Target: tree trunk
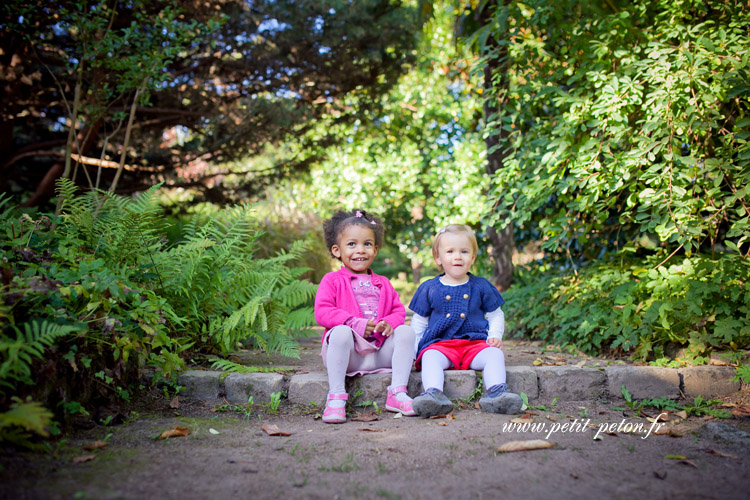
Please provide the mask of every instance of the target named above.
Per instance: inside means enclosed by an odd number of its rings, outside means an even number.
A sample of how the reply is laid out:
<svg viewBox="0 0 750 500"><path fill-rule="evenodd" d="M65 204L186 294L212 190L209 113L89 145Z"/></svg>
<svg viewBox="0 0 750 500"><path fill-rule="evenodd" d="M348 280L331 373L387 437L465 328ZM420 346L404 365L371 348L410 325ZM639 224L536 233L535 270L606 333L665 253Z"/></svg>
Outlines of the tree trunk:
<svg viewBox="0 0 750 500"><path fill-rule="evenodd" d="M508 83L507 72L509 65L506 46L498 44L496 38L490 36L487 41L486 50L493 52L497 57L488 58L484 71L484 93L486 97L484 104L485 120L489 121L491 116L497 113L496 122L500 122L500 117L506 97ZM492 255L494 261L493 280L496 286L502 291L507 290L513 281L513 268L512 257L514 246L512 221L501 220L493 227L489 227L488 232L493 246ZM489 131L485 142L488 149L486 171L491 178L497 171L501 169L506 155L507 132L501 127L497 127ZM505 8L504 0L493 0L488 2L484 8L476 13L482 27L490 22L493 10ZM493 85L493 75L499 76L496 85Z"/></svg>

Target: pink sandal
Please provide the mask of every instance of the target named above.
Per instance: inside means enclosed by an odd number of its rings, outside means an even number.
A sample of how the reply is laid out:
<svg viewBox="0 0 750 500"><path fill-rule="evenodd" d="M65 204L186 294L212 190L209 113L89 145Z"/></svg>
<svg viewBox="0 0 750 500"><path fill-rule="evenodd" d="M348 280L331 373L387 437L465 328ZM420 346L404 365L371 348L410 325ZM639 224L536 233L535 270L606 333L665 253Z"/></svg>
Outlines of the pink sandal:
<svg viewBox="0 0 750 500"><path fill-rule="evenodd" d="M403 414L405 416L414 416L418 414L412 409L412 400L404 401L399 401L395 395L402 392L407 393L407 386L398 386L400 387L389 388L387 392L387 396L385 408L389 411Z"/></svg>
<svg viewBox="0 0 750 500"><path fill-rule="evenodd" d="M345 406L337 408L328 406L328 401L335 400L341 400L345 401L348 400L348 393L334 394L329 393L327 397L326 407L325 407L322 418L323 422L330 423L342 423L346 422Z"/></svg>

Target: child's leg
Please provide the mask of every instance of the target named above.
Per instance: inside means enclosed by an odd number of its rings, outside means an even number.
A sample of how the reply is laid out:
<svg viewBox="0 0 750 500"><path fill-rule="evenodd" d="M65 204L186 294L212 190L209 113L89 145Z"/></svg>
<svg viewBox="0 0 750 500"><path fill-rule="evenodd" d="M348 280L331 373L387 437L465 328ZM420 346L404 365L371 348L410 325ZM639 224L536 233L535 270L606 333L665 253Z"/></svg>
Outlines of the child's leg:
<svg viewBox="0 0 750 500"><path fill-rule="evenodd" d="M342 423L346 421L345 408L347 397L345 386L345 379L348 367L354 348L353 330L349 326L340 325L332 329L328 336L328 345L326 353L326 361L329 383L329 391L322 419L325 423Z"/></svg>
<svg viewBox="0 0 750 500"><path fill-rule="evenodd" d="M434 388L442 391L444 386L444 370L449 369L452 365L451 361L442 353L435 349L428 349L422 356L421 360L422 372L422 382L424 390Z"/></svg>
<svg viewBox="0 0 750 500"><path fill-rule="evenodd" d="M399 412L407 416L416 415L411 406L412 400L408 395L406 390L408 383L414 357L415 336L412 327L405 325L401 325L395 329L393 335L387 338L378 352L374 353L378 367L392 367L392 380L387 393L385 408L390 411Z"/></svg>
<svg viewBox="0 0 750 500"><path fill-rule="evenodd" d="M435 349L429 349L421 356L422 376L422 383L424 388L424 392L413 400L412 407L417 414L423 417L427 417L449 413L453 408L452 402L444 395L442 391L444 384L444 370L449 369L453 364L446 355Z"/></svg>
<svg viewBox="0 0 750 500"><path fill-rule="evenodd" d="M506 372L505 367L504 354L501 349L494 347L487 347L479 352L474 358L470 365L470 369L477 370L483 370L483 375L486 390L496 385L501 384L506 382Z"/></svg>
<svg viewBox="0 0 750 500"><path fill-rule="evenodd" d="M413 363L414 357L414 343L415 335L413 330L410 326L402 325L395 329L393 335L387 338L378 352L374 353L377 367L392 367L392 386L397 387L408 385L409 377Z"/></svg>
<svg viewBox="0 0 750 500"><path fill-rule="evenodd" d="M342 325L332 328L328 338L328 349L326 355L326 362L328 374L329 386L329 394L342 394L346 392L345 385L345 378L352 353L354 353L354 341L352 335L354 334L351 328L347 326ZM332 406L344 407L345 401L331 401Z"/></svg>
<svg viewBox="0 0 750 500"><path fill-rule="evenodd" d="M504 356L503 351L495 347L488 347L479 352L470 363L470 369L483 370L483 375L486 393L479 401L479 406L485 411L504 414L515 414L521 409L523 403L520 396L510 392L506 382L506 376Z"/></svg>

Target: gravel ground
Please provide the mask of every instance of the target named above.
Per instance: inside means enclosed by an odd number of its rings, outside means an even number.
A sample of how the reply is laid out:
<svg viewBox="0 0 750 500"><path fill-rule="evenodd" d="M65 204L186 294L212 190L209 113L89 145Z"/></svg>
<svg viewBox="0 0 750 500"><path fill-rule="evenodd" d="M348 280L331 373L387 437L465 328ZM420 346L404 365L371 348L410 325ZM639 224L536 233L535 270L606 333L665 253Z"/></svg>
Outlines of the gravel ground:
<svg viewBox="0 0 750 500"><path fill-rule="evenodd" d="M651 422L613 404L599 401L546 403L545 409L527 410L527 420L546 427L523 432L506 428L513 417L484 413L464 403L447 418L427 419L352 411L363 420L328 426L319 420L316 408L283 406L275 415L260 405L245 415L238 408L221 411L202 402L182 399L172 409L162 394L153 391L125 425L80 431L57 443L50 454L35 454L5 450L0 461L0 499L103 499L340 498L406 499L523 497L528 498L680 498L747 498L747 472L750 462L750 421L746 419L679 418L674 413L663 429L679 436L630 433L619 430L594 437L602 425L639 424L649 430ZM497 448L511 441L548 438L551 448L502 453ZM177 427L188 428L189 436L154 439L163 432ZM740 431L720 439L706 426L718 424L721 429ZM726 399L727 404L747 404L750 398L745 392ZM82 447L101 439L109 444L100 450L88 451ZM276 425L285 435L268 435L262 425ZM75 460L94 455L90 460L76 464Z"/></svg>

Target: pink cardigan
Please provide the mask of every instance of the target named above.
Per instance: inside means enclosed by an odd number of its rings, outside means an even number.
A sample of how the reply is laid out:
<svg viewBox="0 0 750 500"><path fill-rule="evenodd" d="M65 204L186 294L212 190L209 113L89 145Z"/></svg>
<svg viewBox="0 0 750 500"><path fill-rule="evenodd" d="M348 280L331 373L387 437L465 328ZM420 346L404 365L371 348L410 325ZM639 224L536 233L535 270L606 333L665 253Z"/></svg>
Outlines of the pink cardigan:
<svg viewBox="0 0 750 500"><path fill-rule="evenodd" d="M340 270L326 274L321 281L316 296L314 306L314 313L316 321L328 331L335 326L342 325L349 319L353 317L362 318L362 313L354 295L351 285L351 278L356 275L343 266ZM384 320L394 328L405 324L405 309L389 280L370 271L371 280L372 284L380 289L380 295L376 320L378 322ZM325 339L325 331L321 339Z"/></svg>

